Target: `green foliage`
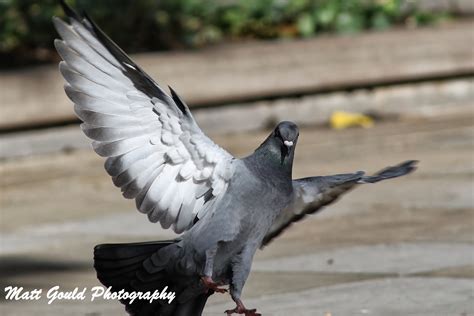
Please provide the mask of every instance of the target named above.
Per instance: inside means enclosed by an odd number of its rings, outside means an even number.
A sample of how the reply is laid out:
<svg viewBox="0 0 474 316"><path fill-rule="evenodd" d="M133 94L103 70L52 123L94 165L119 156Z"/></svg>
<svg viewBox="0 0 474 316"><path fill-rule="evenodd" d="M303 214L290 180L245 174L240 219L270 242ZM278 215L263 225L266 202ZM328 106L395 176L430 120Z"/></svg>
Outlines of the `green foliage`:
<svg viewBox="0 0 474 316"><path fill-rule="evenodd" d="M368 29L382 30L397 24L414 26L432 23L447 15L419 11L416 7L402 11L402 0L218 0L214 1L202 0L68 0L71 6L85 10L116 42L128 52L197 47L215 42L253 38L263 39L305 37L310 37L323 32L353 33ZM51 43L56 36L51 21L52 16L64 16L57 0L0 0L0 55L3 64L15 63L14 57L24 62L55 59Z"/></svg>

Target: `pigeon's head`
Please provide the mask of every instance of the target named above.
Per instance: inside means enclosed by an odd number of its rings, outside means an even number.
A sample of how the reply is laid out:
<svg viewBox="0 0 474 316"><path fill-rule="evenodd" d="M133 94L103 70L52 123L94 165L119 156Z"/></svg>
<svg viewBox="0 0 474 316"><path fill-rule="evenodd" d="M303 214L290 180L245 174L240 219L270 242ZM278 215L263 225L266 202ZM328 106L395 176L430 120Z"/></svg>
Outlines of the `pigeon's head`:
<svg viewBox="0 0 474 316"><path fill-rule="evenodd" d="M266 165L276 169L274 170L281 170L290 175L292 168L295 149L299 134L299 129L295 123L287 121L280 122L260 146L259 146L251 157L265 161ZM276 162L276 164L270 163L272 161Z"/></svg>
<svg viewBox="0 0 474 316"><path fill-rule="evenodd" d="M282 148L291 149L295 146L299 135L299 130L296 124L292 122L288 121L283 121L278 124L274 130L272 135L277 141L281 142Z"/></svg>
<svg viewBox="0 0 474 316"><path fill-rule="evenodd" d="M287 121L283 121L278 124L270 136L273 141L273 145L277 147L281 154L282 162L286 157L292 158L299 134L299 130L296 124L292 122Z"/></svg>

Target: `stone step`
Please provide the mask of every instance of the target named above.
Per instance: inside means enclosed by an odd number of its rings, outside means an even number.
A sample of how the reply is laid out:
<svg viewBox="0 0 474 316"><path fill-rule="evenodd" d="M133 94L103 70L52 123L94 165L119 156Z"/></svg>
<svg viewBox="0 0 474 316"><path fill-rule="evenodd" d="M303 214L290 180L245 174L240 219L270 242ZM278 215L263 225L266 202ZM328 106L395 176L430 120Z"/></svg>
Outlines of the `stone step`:
<svg viewBox="0 0 474 316"><path fill-rule="evenodd" d="M436 27L411 30L394 30L361 34L349 37L343 36L322 36L314 39L289 41L257 42L217 46L191 52L152 53L133 56L140 66L163 86L170 85L193 107L232 103L288 96L311 94L316 92L337 90L434 78L474 75L474 60L472 56L472 43L474 39L473 19L463 21L444 24ZM63 90L63 81L55 64L28 69L0 72L0 103L2 107L0 119L0 130L70 121L75 119L70 101L66 97Z"/></svg>

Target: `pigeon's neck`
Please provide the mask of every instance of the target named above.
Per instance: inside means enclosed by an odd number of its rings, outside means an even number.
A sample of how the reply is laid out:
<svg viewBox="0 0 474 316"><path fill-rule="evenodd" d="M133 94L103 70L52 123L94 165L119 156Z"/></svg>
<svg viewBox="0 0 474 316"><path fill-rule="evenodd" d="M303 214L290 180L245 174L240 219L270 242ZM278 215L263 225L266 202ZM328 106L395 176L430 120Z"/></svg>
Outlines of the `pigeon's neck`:
<svg viewBox="0 0 474 316"><path fill-rule="evenodd" d="M253 154L244 159L249 168L253 170L265 178L273 178L286 181L292 181L292 171L294 152L292 148L288 154L282 152L281 146L273 137L269 137L257 148Z"/></svg>

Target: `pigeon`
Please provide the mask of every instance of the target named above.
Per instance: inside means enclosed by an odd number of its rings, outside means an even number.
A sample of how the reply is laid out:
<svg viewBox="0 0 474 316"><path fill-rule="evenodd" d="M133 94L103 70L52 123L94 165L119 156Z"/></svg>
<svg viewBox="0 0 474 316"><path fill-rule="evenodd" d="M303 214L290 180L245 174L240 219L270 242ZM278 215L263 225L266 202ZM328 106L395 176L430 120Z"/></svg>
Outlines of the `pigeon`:
<svg viewBox="0 0 474 316"><path fill-rule="evenodd" d="M361 184L372 183L405 175L415 170L416 161L410 160L368 176L361 172L293 179L292 170L299 129L295 123L284 121L278 124L258 148L245 158L238 159L217 145L202 132L182 98L170 86L168 94L120 49L85 13L80 15L61 1L69 22L53 17L53 22L61 38L53 42L62 60L58 67L65 80L65 92L74 104L74 112L82 122L81 128L85 135L92 140L92 147L97 154L106 158L104 167L125 198L135 200L138 211L147 215L150 221L180 234L176 239L163 241L97 245L94 250L94 265L100 282L115 292L141 293L157 290L172 291L177 296L171 301L121 298L129 315L201 315L209 296L215 293L228 293L237 306L224 312L228 314L260 315L255 309L247 308L242 301L242 291L249 275L254 254L270 242L292 224L332 203L344 193Z"/></svg>

